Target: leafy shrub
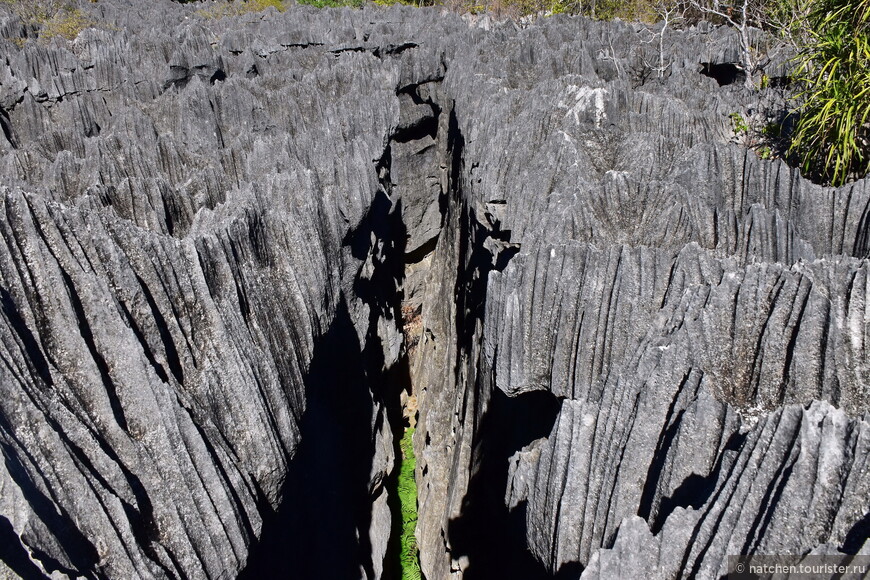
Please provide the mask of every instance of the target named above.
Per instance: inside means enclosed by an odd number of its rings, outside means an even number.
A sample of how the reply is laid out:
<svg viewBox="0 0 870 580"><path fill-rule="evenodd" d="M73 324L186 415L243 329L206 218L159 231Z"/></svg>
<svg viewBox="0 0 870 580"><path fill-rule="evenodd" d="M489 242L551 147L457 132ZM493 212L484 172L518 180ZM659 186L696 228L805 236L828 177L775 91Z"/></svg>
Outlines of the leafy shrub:
<svg viewBox="0 0 870 580"><path fill-rule="evenodd" d="M813 0L766 0L763 5L764 9L762 21L763 28L769 33L777 37L779 41L797 51L809 42L807 23L812 12Z"/></svg>
<svg viewBox="0 0 870 580"><path fill-rule="evenodd" d="M654 3L649 0L597 0L595 3L591 4L592 12L590 16L603 20L611 20L618 18L624 21L641 22L648 24L654 24L659 18Z"/></svg>
<svg viewBox="0 0 870 580"><path fill-rule="evenodd" d="M749 127L746 121L743 117L739 112L734 112L729 115L732 122L732 126L735 134L748 133L749 131Z"/></svg>
<svg viewBox="0 0 870 580"><path fill-rule="evenodd" d="M236 16L264 11L269 8L274 8L281 13L287 9L282 0L246 0L234 2L226 1L217 3L209 8L203 9L196 12L201 16L210 19L217 19Z"/></svg>
<svg viewBox="0 0 870 580"><path fill-rule="evenodd" d="M94 26L94 22L81 11L66 0L0 0L4 4L11 5L14 11L21 19L25 25L37 28L39 38L45 41L55 37L61 37L72 41L85 29ZM14 39L17 44L22 45L27 39Z"/></svg>
<svg viewBox="0 0 870 580"><path fill-rule="evenodd" d="M298 0L298 4L310 5L319 8L328 8L347 7L360 8L364 5L364 0ZM392 2L392 4L399 3L405 3L403 2Z"/></svg>
<svg viewBox="0 0 870 580"><path fill-rule="evenodd" d="M93 22L79 9L63 9L45 21L40 33L40 38L47 40L56 37L61 37L69 40L73 40L85 29L93 26Z"/></svg>
<svg viewBox="0 0 870 580"><path fill-rule="evenodd" d="M64 3L59 0L0 0L0 3L10 5L15 13L28 25L41 25L56 13L64 7Z"/></svg>
<svg viewBox="0 0 870 580"><path fill-rule="evenodd" d="M870 69L870 0L820 0L810 18L810 41L799 56L799 68L796 76L803 89L799 97L799 115L790 151L798 156L806 173L829 181L835 185L841 185L849 179L864 176L870 171Z"/></svg>

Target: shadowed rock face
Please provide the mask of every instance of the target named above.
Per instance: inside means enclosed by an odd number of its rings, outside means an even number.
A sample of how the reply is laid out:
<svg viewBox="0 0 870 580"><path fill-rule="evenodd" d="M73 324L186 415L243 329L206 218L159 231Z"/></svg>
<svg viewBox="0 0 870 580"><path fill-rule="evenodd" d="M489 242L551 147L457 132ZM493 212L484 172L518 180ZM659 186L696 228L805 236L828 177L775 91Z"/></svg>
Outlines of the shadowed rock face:
<svg viewBox="0 0 870 580"><path fill-rule="evenodd" d="M671 65L664 80L648 75L653 46L628 25L555 17L525 28L415 9L320 11L302 8L222 20L204 19L193 6L104 0L86 7L102 25L69 42L13 44L22 23L0 6L0 311L0 577L75 576L121 578L391 577L389 498L402 390L412 384L421 409L416 434L421 562L427 578L720 577L730 554L868 552L868 414L868 181L834 189L815 186L781 163L764 161L732 141L730 113L763 106L758 97L699 73L733 60L736 44L727 31L674 33L665 52ZM422 333L409 358L402 331L402 306L422 313Z"/></svg>

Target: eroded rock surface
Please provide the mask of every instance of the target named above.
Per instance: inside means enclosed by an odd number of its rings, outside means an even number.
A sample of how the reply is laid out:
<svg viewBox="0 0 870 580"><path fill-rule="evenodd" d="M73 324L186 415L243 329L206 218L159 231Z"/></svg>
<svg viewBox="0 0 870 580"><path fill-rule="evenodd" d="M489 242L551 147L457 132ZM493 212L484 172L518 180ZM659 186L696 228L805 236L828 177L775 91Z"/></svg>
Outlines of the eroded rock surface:
<svg viewBox="0 0 870 580"><path fill-rule="evenodd" d="M729 114L763 108L763 97L699 74L704 64L733 60L734 37L723 30L696 30L669 36L666 78L650 73L649 33L627 26L554 16L527 27L410 8L322 11L302 7L220 20L205 18L191 5L102 1L84 6L100 25L74 40L11 42L29 30L6 8L0 6L0 205L0 386L0 575L130 578L389 577L394 433L401 428L400 391L412 382L420 410L416 436L421 561L427 578L682 576L718 577L727 572L727 554L867 552L870 485L868 475L868 181L833 189L813 185L779 161L764 161L735 141ZM420 331L411 350L402 332L405 311Z"/></svg>

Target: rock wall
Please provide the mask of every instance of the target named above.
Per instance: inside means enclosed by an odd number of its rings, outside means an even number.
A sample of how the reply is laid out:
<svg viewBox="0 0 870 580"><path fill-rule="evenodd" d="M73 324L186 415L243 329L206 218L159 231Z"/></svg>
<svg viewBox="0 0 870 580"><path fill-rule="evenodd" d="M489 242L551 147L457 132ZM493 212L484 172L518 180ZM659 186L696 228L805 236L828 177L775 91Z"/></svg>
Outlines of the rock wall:
<svg viewBox="0 0 870 580"><path fill-rule="evenodd" d="M554 577L719 577L728 572L727 554L866 551L868 500L867 472L866 223L870 192L866 180L836 190L814 186L780 161L766 161L734 143L729 114L764 107L759 98L700 75L698 60L726 61L719 38L693 34L677 35L666 80L632 75L642 37L628 27L554 19L541 26L488 36L453 60L443 83L452 96L463 145L452 227L461 233L439 249L423 310L424 330L416 367L420 383L421 555L427 577Z"/></svg>
<svg viewBox="0 0 870 580"><path fill-rule="evenodd" d="M664 78L650 69L657 56L645 30L558 16L525 26L409 8L321 11L303 7L223 19L204 18L193 4L101 2L81 4L99 25L73 40L12 42L33 31L0 5L0 163L3 218L0 222L0 389L0 576L391 578L391 501L402 390L414 390L420 407L416 438L421 562L427 578L718 577L727 572L727 554L865 552L870 509L867 335L868 181L833 189L813 185L779 161L764 161L735 141L730 113L755 114L777 96L718 84L699 70L734 60L734 35L709 28L668 35ZM404 312L420 319L415 348L402 333Z"/></svg>

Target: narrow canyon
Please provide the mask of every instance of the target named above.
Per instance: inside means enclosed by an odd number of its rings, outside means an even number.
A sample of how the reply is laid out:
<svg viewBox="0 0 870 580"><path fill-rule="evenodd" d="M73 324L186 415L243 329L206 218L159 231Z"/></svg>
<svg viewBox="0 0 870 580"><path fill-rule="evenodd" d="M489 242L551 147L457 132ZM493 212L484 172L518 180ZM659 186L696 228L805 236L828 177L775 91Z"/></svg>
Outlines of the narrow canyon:
<svg viewBox="0 0 870 580"><path fill-rule="evenodd" d="M736 135L733 115L773 122L787 108L778 83L754 91L735 81L738 37L726 27L671 31L659 46L643 26L563 16L516 22L409 7L322 10L300 6L228 18L206 18L197 3L100 1L84 4L95 24L73 40L21 41L35 32L0 2L0 535L0 578L399 579L399 439L415 426L416 541L423 578L441 579L722 578L737 554L870 555L870 180L835 188L816 185L780 160L763 159ZM766 74L782 79L790 63L773 59Z"/></svg>

